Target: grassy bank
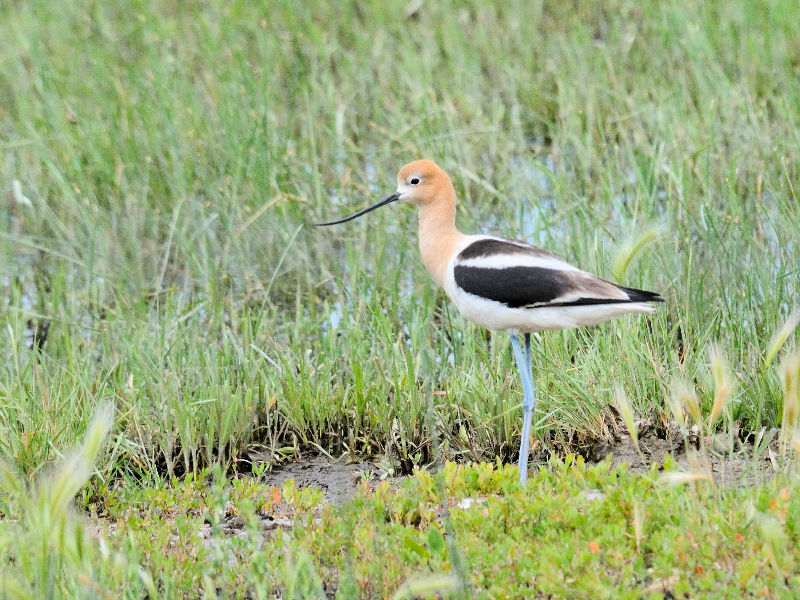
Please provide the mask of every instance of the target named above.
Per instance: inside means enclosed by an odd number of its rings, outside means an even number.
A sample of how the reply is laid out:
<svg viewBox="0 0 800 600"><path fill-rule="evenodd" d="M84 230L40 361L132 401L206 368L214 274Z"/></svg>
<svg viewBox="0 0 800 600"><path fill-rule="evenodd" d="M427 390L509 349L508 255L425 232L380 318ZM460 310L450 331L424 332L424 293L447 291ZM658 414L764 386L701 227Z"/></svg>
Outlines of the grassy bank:
<svg viewBox="0 0 800 600"><path fill-rule="evenodd" d="M83 508L117 490L168 489L173 477L215 468L229 473L251 471L254 455L268 467L312 451L374 459L386 472L407 473L436 459L514 462L519 441L522 394L505 335L490 336L461 319L430 281L417 255L413 211L397 205L327 232L307 224L347 214L393 191L395 172L406 161L425 156L439 162L457 183L460 228L528 240L606 278L635 237L654 226L660 233L620 275L619 283L663 292L667 304L648 319L625 319L593 329L537 335L533 360L539 403L534 424L538 457L562 456L621 436L613 390L620 385L637 419L660 431L700 423L702 432L750 442L786 426L782 366L798 343L790 327L779 345L773 336L799 307L800 11L794 1L649 3L620 1L593 3L322 3L178 2L74 3L8 2L0 4L0 320L0 458L29 483L82 438L99 404L114 406L113 425L80 504ZM710 356L726 369L725 409L709 420L720 389Z"/></svg>
<svg viewBox="0 0 800 600"><path fill-rule="evenodd" d="M557 598L792 597L800 581L800 507L795 467L760 486L724 488L700 471L681 472L669 457L660 475L655 464L648 473L634 474L606 462L590 467L570 454L566 461L550 460L523 489L513 465L446 463L436 476L420 470L403 482L368 483L366 472L354 498L341 505L324 504L320 490L298 488L293 480L279 487L265 485L256 478L226 478L221 470L156 488L119 487L87 502L92 516L77 519L68 507L71 496L84 482L109 422L109 410L90 427L86 443L37 488L26 493L22 481L4 471L1 481L13 500L0 531L4 575L0 587L4 597L133 598L443 598Z"/></svg>

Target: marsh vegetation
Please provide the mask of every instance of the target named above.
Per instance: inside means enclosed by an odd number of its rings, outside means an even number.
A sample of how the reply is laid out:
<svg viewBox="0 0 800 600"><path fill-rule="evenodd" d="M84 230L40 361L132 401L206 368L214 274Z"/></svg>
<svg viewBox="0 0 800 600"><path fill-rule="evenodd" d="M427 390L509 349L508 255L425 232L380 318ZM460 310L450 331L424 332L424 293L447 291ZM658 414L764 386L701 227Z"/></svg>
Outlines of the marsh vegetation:
<svg viewBox="0 0 800 600"><path fill-rule="evenodd" d="M621 0L591 3L173 2L72 3L10 2L0 4L0 411L0 589L6 597L379 597L444 593L486 597L788 596L800 583L800 504L795 472L800 370L796 331L800 278L800 9L795 1L644 3ZM608 279L661 292L668 302L652 317L536 336L533 358L539 403L534 421L534 454L543 466L524 490L513 481L522 397L506 336L492 336L462 319L430 281L417 255L414 212L397 205L332 232L306 226L350 213L393 191L396 168L419 156L435 159L455 178L462 231L489 232L532 242ZM317 455L369 464L344 504L326 504L320 492L268 480L282 465ZM596 459L633 439L641 474L605 462L587 467L577 454ZM718 465L733 464L746 473L743 485L727 485ZM667 445L672 455L650 453L647 442Z"/></svg>

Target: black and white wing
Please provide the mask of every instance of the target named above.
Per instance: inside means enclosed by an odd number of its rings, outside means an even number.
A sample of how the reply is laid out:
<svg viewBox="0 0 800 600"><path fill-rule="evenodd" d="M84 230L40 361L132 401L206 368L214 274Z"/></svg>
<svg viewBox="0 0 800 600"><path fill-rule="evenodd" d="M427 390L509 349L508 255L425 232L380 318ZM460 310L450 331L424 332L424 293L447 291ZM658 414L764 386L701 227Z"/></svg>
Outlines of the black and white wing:
<svg viewBox="0 0 800 600"><path fill-rule="evenodd" d="M664 300L656 293L619 286L581 270L545 251L523 243L499 238L482 238L466 246L458 255L454 264L455 283L460 290L483 299L500 303L510 308L562 307L657 302Z"/></svg>

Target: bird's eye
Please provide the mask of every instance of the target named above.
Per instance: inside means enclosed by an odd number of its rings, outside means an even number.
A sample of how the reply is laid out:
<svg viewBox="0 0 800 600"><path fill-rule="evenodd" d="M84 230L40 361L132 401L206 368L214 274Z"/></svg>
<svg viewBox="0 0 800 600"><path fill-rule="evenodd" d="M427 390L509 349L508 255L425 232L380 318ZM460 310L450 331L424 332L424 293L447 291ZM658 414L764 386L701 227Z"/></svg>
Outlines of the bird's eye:
<svg viewBox="0 0 800 600"><path fill-rule="evenodd" d="M417 185L420 183L420 179L416 177L414 177L409 180L409 184L412 185Z"/></svg>

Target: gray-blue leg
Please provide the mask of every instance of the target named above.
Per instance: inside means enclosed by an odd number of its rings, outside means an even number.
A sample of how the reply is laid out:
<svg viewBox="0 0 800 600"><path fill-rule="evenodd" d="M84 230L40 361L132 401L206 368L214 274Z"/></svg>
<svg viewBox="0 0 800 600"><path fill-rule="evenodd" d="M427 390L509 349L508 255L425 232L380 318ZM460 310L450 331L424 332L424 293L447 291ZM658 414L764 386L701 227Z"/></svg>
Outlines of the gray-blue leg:
<svg viewBox="0 0 800 600"><path fill-rule="evenodd" d="M511 334L511 340L513 349L522 382L524 395L523 404L523 426L519 457L519 470L520 482L525 484L527 480L530 437L533 410L535 403L532 375L530 341L530 334L525 334L525 352L524 357L517 334Z"/></svg>

